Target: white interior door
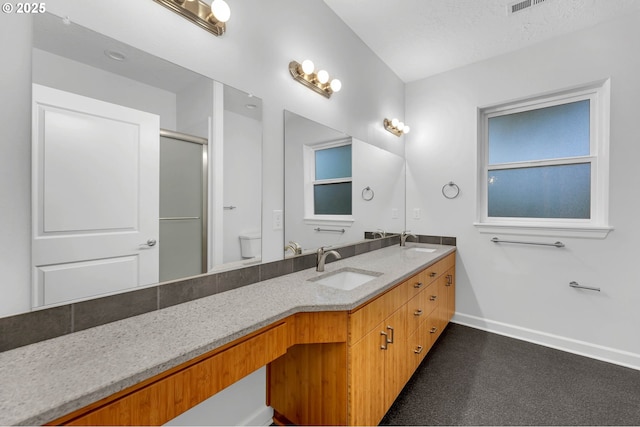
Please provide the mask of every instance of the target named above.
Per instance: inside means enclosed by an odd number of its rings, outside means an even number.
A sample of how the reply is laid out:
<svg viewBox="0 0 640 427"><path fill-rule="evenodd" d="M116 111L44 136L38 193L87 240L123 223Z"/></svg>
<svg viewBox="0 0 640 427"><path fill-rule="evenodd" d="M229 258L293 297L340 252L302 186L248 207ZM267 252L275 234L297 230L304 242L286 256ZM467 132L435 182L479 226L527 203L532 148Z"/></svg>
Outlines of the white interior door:
<svg viewBox="0 0 640 427"><path fill-rule="evenodd" d="M32 173L33 231L32 254L34 292L33 305L38 306L79 299L158 282L159 135L159 117L153 114L34 84L32 118Z"/></svg>

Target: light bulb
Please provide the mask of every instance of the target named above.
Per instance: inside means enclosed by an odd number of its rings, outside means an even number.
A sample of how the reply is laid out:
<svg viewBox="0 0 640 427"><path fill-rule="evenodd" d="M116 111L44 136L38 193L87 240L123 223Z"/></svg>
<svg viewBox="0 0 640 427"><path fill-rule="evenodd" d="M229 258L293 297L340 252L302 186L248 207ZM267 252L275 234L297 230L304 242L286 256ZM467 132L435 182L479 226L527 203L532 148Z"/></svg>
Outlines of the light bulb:
<svg viewBox="0 0 640 427"><path fill-rule="evenodd" d="M403 130L405 125L404 124L403 122L399 122L397 126L397 128L400 132L401 131Z"/></svg>
<svg viewBox="0 0 640 427"><path fill-rule="evenodd" d="M228 21L230 17L230 9L227 3L223 0L213 0L211 4L211 10L214 17L218 22L224 23Z"/></svg>
<svg viewBox="0 0 640 427"><path fill-rule="evenodd" d="M314 63L310 60L307 59L303 61L301 65L303 73L307 75L309 75L313 73L314 69Z"/></svg>
<svg viewBox="0 0 640 427"><path fill-rule="evenodd" d="M410 127L406 125L405 124L403 131L404 134L408 134L410 131Z"/></svg>
<svg viewBox="0 0 640 427"><path fill-rule="evenodd" d="M399 120L397 118L393 118L391 121L391 126L395 128L397 128L398 124L399 124Z"/></svg>
<svg viewBox="0 0 640 427"><path fill-rule="evenodd" d="M329 75L327 71L323 70L319 70L317 74L317 80L322 84L323 84L327 83L329 79Z"/></svg>
<svg viewBox="0 0 640 427"><path fill-rule="evenodd" d="M341 81L337 79L333 79L330 84L330 86L333 92L337 92L341 90L342 85Z"/></svg>

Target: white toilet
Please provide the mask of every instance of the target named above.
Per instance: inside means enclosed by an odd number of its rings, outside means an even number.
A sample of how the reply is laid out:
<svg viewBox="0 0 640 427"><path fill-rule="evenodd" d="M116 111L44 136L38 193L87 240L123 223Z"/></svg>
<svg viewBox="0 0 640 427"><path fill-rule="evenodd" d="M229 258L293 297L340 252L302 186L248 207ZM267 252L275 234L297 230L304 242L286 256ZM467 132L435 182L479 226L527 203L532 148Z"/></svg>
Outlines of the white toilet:
<svg viewBox="0 0 640 427"><path fill-rule="evenodd" d="M239 237L241 248L241 254L242 258L247 259L258 257L261 255L261 234L258 232L249 232L241 234Z"/></svg>

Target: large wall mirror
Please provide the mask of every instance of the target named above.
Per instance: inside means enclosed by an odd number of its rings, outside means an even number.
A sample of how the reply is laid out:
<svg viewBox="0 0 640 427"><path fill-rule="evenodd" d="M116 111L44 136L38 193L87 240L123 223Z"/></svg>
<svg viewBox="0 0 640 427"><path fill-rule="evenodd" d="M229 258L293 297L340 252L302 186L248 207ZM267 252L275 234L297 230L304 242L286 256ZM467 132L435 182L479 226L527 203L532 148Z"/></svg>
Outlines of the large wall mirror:
<svg viewBox="0 0 640 427"><path fill-rule="evenodd" d="M366 232L374 232L370 237L380 237L384 234L399 233L405 228L405 161L403 157L286 110L284 114L285 135L285 257L314 251L321 246L339 246L363 240Z"/></svg>
<svg viewBox="0 0 640 427"><path fill-rule="evenodd" d="M34 15L32 57L33 94L32 209L32 284L32 307L45 307L129 290L138 287L224 269L243 267L261 261L261 226L262 100L50 14Z"/></svg>

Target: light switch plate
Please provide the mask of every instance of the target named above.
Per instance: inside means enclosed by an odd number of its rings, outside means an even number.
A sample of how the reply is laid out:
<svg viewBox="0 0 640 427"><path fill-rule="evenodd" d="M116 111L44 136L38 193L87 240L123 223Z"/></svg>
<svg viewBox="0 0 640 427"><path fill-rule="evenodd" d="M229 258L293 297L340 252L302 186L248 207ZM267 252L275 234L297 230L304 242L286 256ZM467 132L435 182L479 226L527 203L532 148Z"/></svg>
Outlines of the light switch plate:
<svg viewBox="0 0 640 427"><path fill-rule="evenodd" d="M413 211L413 219L419 220L421 216L421 209L419 208L414 208Z"/></svg>
<svg viewBox="0 0 640 427"><path fill-rule="evenodd" d="M398 219L399 213L398 209L396 208L392 208L392 219Z"/></svg>
<svg viewBox="0 0 640 427"><path fill-rule="evenodd" d="M283 227L283 211L281 210L274 210L273 213L273 229L276 230L281 230Z"/></svg>

